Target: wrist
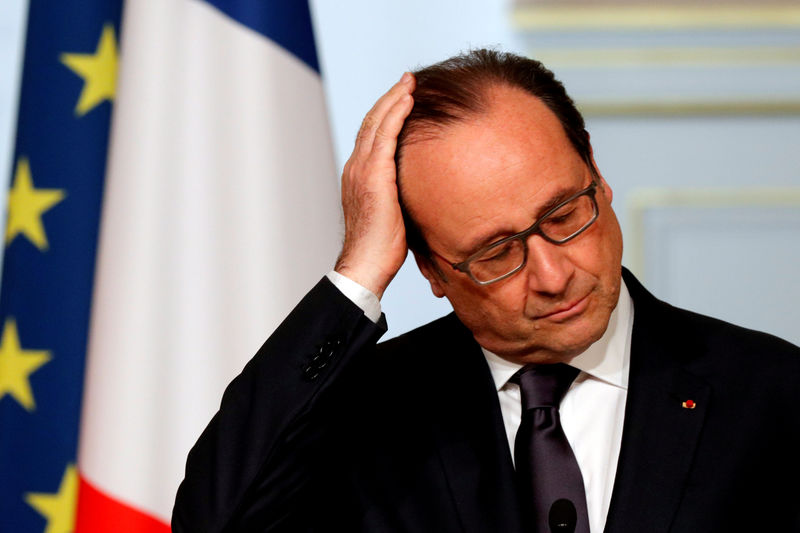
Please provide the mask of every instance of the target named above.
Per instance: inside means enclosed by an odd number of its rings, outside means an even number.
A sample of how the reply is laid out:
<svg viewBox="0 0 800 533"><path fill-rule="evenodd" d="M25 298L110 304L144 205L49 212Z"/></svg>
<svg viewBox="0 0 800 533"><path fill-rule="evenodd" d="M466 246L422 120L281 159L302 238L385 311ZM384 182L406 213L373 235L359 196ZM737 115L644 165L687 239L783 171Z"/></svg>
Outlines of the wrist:
<svg viewBox="0 0 800 533"><path fill-rule="evenodd" d="M383 294L397 271L392 272L388 272L384 269L370 262L357 262L349 260L346 256L341 256L337 262L334 271L352 280L373 293L380 300Z"/></svg>

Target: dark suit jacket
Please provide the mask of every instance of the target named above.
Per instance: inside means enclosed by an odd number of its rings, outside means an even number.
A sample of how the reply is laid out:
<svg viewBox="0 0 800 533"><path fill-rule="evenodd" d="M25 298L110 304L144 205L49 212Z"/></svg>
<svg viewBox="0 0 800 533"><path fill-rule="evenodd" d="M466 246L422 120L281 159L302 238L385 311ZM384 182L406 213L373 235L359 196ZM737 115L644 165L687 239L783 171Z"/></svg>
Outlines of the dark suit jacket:
<svg viewBox="0 0 800 533"><path fill-rule="evenodd" d="M376 347L385 325L372 323L324 278L304 299L227 389L220 409L190 453L173 514L173 531L522 532L513 480L513 468L496 393L486 361L469 331L452 314ZM635 307L629 387L619 463L605 532L629 533L800 532L800 385L800 349L782 340L672 307L654 298L627 272L623 273ZM686 399L695 402L694 410L681 406Z"/></svg>

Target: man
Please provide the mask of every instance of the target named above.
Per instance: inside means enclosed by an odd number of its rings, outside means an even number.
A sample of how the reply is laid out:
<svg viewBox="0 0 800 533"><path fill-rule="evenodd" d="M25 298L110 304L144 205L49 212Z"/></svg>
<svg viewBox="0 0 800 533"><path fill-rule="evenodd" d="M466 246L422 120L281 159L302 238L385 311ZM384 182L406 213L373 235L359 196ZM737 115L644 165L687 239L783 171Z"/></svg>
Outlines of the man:
<svg viewBox="0 0 800 533"><path fill-rule="evenodd" d="M674 308L651 297L621 265L622 238L611 204L612 190L594 163L583 121L559 82L538 62L482 49L404 76L367 114L341 181L346 237L336 268L311 291L228 388L218 412L190 454L173 515L174 531L437 531L510 532L558 530L628 532L800 531L798 516L800 361L798 348L777 339ZM455 313L386 343L374 346L385 329L378 301L406 257L408 243L435 296L449 298ZM555 369L571 372L545 417L562 455L543 450L526 377ZM569 517L550 525L548 513L566 501ZM529 480L554 469L544 486Z"/></svg>

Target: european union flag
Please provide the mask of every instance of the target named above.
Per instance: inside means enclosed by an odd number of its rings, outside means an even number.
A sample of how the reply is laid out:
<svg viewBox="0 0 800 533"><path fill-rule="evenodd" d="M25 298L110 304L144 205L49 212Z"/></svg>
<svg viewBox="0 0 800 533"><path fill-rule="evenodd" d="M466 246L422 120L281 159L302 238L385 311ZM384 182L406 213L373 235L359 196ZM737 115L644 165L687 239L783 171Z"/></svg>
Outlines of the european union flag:
<svg viewBox="0 0 800 533"><path fill-rule="evenodd" d="M14 164L8 205L0 304L0 514L0 531L65 533L73 530L78 481L75 465L88 322L110 118L116 78L121 0L30 0Z"/></svg>

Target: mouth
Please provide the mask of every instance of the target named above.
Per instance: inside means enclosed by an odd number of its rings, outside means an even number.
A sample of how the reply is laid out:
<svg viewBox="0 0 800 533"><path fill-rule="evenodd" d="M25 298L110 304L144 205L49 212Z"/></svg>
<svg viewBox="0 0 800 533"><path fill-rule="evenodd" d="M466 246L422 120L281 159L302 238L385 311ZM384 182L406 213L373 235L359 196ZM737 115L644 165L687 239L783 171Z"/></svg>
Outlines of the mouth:
<svg viewBox="0 0 800 533"><path fill-rule="evenodd" d="M588 306L589 302L589 293L582 297L557 308L549 313L543 314L536 317L537 320L546 319L555 322L564 322L584 312Z"/></svg>

